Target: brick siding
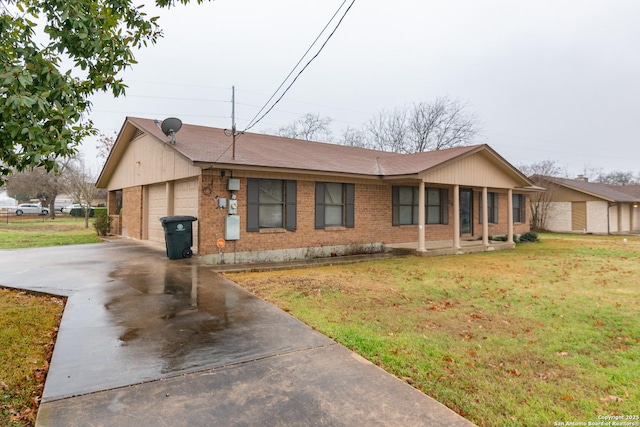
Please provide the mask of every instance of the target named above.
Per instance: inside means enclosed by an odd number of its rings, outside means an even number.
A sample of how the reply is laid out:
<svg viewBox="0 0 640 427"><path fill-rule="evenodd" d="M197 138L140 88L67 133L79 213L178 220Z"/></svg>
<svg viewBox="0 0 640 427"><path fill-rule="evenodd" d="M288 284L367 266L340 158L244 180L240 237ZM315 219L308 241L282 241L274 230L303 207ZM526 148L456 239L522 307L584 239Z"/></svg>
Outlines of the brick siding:
<svg viewBox="0 0 640 427"><path fill-rule="evenodd" d="M247 177L240 177L240 191L236 192L241 229L239 241L227 243L226 251L244 252L249 251L261 251L307 247L319 247L335 245L364 245L374 243L387 244L413 242L418 240L417 225L392 226L392 184L373 184L369 181L355 181L355 228L332 227L325 229L315 229L315 180L297 179L297 228L294 232L283 229L271 229L254 232L246 232L247 214ZM227 188L228 177L222 178L206 171L201 182L199 213L199 254L217 254L216 240L224 237L225 218L228 214L226 209L219 209L215 196L230 198L230 194ZM450 189L449 220L447 225L425 225L425 237L426 241L453 240L453 222L452 189ZM491 235L507 235L507 193L501 193L499 197L499 216L500 224L490 224L489 231ZM474 220L473 235L465 238L479 238L482 234L482 226L478 220L479 209L477 191L474 195L474 205L473 214ZM528 216L526 224L514 224L514 233L519 234L529 231ZM293 179L290 177L270 176L271 179Z"/></svg>
<svg viewBox="0 0 640 427"><path fill-rule="evenodd" d="M240 176L240 190L236 192L240 222L240 240L227 242L226 252L265 251L306 247L310 248L337 245L366 245L376 243L388 244L414 242L418 240L418 225L392 226L392 184L376 183L367 180L351 181L355 183L355 228L333 227L315 230L315 181L306 175L295 176L276 174L256 174L250 177L277 179L297 179L297 228L294 232L283 229L264 229L258 232L247 232L247 176ZM219 171L204 171L200 179L197 236L199 255L218 253L216 241L225 237L225 219L229 210L219 208L216 196L229 199L231 194L227 189L229 176L221 177ZM123 236L139 239L143 237L143 186L137 186L123 189L123 206L120 224L116 225ZM424 238L428 241L453 240L453 225L452 186L449 190L448 224L426 224ZM508 193L498 193L499 224L489 224L489 236L507 235ZM468 239L479 239L482 235L482 225L479 221L479 206L482 192L473 191L473 234L462 236ZM527 222L514 224L514 234L521 234L529 231L529 198L526 196ZM109 205L116 203L110 196Z"/></svg>

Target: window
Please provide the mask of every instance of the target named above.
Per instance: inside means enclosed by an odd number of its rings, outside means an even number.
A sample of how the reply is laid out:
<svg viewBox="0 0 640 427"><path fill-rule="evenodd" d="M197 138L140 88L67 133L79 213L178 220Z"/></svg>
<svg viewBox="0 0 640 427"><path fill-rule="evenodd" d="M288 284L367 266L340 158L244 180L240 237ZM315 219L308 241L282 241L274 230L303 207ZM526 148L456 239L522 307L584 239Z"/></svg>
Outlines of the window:
<svg viewBox="0 0 640 427"><path fill-rule="evenodd" d="M393 208L392 221L393 225L414 225L418 224L419 187L395 186L392 189ZM436 188L425 188L425 206L426 224L448 224L448 190Z"/></svg>
<svg viewBox="0 0 640 427"><path fill-rule="evenodd" d="M397 192L397 206L394 202L394 212L396 208L398 212L397 217L397 221L393 221L395 225L403 225L418 224L418 187L393 187Z"/></svg>
<svg viewBox="0 0 640 427"><path fill-rule="evenodd" d="M488 217L488 223L496 224L499 222L498 215L499 210L498 205L499 194L494 192L487 192ZM482 198L480 195L479 200L480 200L479 205L480 210L479 215L479 222L483 224L483 211Z"/></svg>
<svg viewBox="0 0 640 427"><path fill-rule="evenodd" d="M334 226L352 228L355 226L354 216L355 184L330 183L316 182L315 205L315 228L320 229Z"/></svg>
<svg viewBox="0 0 640 427"><path fill-rule="evenodd" d="M264 179L255 179L251 178L247 180L247 231L258 231L261 229L284 228L293 232L296 228L296 198L297 188L296 181Z"/></svg>
<svg viewBox="0 0 640 427"><path fill-rule="evenodd" d="M513 218L514 222L525 223L526 221L526 196L522 194L513 194L512 200L513 202Z"/></svg>
<svg viewBox="0 0 640 427"><path fill-rule="evenodd" d="M427 205L426 216L426 224L448 224L448 191L444 189L432 188L426 188L427 194L426 201Z"/></svg>

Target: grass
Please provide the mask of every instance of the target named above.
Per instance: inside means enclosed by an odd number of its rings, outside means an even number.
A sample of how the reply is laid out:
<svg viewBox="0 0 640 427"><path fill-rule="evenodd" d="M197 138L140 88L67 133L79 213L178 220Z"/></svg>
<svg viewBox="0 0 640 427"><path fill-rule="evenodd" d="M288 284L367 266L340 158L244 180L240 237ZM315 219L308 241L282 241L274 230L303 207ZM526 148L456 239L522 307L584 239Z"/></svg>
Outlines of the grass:
<svg viewBox="0 0 640 427"><path fill-rule="evenodd" d="M0 288L0 425L9 427L28 426L34 424L37 411L52 350L64 304L63 299L47 296L36 296L17 291Z"/></svg>
<svg viewBox="0 0 640 427"><path fill-rule="evenodd" d="M471 421L482 426L552 425L562 422L598 422L598 416L613 415L638 416L640 405L640 264L640 238L634 237L596 236L542 234L540 243L519 245L516 250L430 258L413 257L300 270L226 274L230 279L285 310L451 408Z"/></svg>
<svg viewBox="0 0 640 427"><path fill-rule="evenodd" d="M89 228L84 228L84 218L60 217L54 219L39 217L11 217L9 223L0 221L0 249L11 249L75 244L96 243L101 241L92 225L94 218L90 219Z"/></svg>
<svg viewBox="0 0 640 427"><path fill-rule="evenodd" d="M37 411L60 318L62 314L64 302L59 298L48 296L37 296L0 288L0 425L14 427L30 426L34 424ZM0 249L8 249L101 242L93 228L85 229L83 219L59 217L54 220L42 217L10 217L8 224L5 217L0 217Z"/></svg>

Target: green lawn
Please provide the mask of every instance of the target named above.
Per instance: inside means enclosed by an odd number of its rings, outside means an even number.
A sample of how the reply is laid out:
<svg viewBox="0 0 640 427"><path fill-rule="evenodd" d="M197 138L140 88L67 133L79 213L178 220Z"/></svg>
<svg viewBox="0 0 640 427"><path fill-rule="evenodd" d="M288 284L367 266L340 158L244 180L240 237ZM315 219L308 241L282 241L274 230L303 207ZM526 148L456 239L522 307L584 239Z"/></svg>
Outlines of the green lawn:
<svg viewBox="0 0 640 427"><path fill-rule="evenodd" d="M10 249L74 244L92 243L101 242L92 224L94 219L90 219L89 228L85 228L84 219L65 216L54 219L32 216L34 217L10 217L8 224L5 217L0 217L0 249Z"/></svg>
<svg viewBox="0 0 640 427"><path fill-rule="evenodd" d="M0 288L0 425L14 427L33 426L48 367L60 317L63 310L63 300L55 297L30 295L20 292ZM4 216L0 220L0 249L9 249L100 242L93 227L85 229L83 219L64 217L53 219L46 217L10 217L8 222ZM0 273L0 287L2 281Z"/></svg>
<svg viewBox="0 0 640 427"><path fill-rule="evenodd" d="M516 250L430 258L412 257L300 270L227 274L230 279L286 310L321 332L331 337L481 426L546 425L563 422L599 422L599 416L613 415L636 416L640 414L640 248L640 238L604 236L543 235L540 243L518 245Z"/></svg>
<svg viewBox="0 0 640 427"><path fill-rule="evenodd" d="M58 326L64 303L62 299L53 297L29 295L23 292L9 290L0 288L0 425L14 427L30 426L34 424L37 409L42 392Z"/></svg>

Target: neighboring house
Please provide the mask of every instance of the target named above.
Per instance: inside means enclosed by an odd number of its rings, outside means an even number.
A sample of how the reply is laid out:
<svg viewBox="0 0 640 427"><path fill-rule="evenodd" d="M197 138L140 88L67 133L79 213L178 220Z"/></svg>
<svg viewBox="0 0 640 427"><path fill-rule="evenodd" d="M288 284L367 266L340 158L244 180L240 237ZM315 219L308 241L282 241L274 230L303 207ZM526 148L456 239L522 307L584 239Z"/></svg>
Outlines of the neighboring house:
<svg viewBox="0 0 640 427"><path fill-rule="evenodd" d="M544 226L548 231L606 234L620 234L640 232L640 185L615 185L589 182L587 178L580 176L576 179L557 178L542 176L533 176L531 179L547 189L546 195L549 205Z"/></svg>
<svg viewBox="0 0 640 427"><path fill-rule="evenodd" d="M226 130L185 124L174 138L165 136L153 120L127 117L98 180L97 187L108 189L108 210L113 219L112 232L136 239L164 242L164 232L159 218L174 215L191 215L199 219L194 224L194 250L208 262L219 262L218 240L227 237L224 253L232 253L235 262L283 260L367 251L382 251L389 245L416 241L417 251L425 252L425 242L444 241L454 249L461 249L461 240L480 240L487 250L492 249L489 236L505 236L513 248L513 235L529 232L528 192L536 189L531 181L485 144L416 154L402 154L249 133L237 135L235 146Z"/></svg>

